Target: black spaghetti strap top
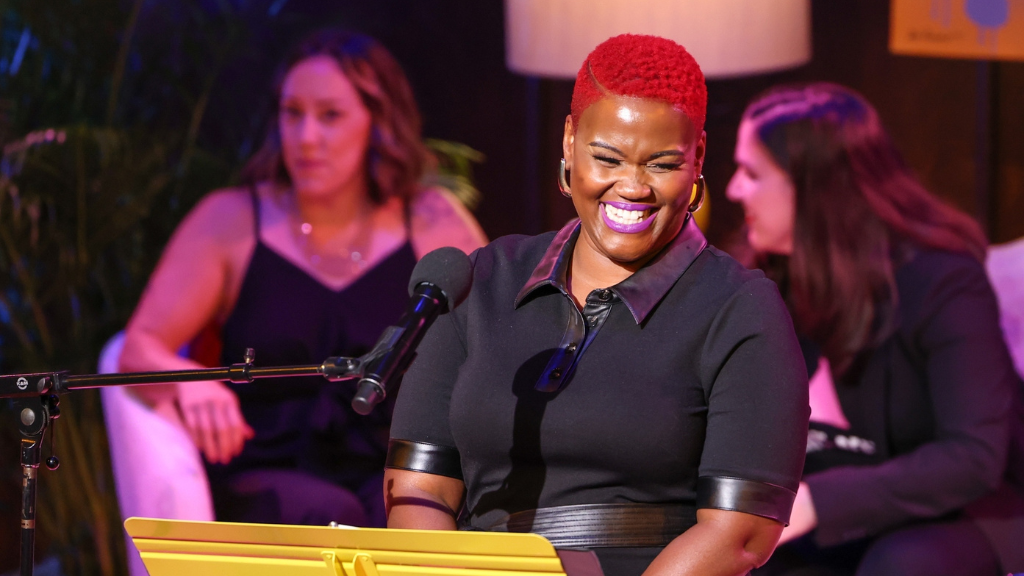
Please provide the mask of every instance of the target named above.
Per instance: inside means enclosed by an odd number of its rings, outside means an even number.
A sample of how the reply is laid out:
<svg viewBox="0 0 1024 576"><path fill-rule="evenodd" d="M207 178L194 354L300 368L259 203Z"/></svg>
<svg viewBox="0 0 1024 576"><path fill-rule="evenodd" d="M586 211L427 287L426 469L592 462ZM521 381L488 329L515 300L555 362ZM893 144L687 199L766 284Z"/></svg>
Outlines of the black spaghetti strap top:
<svg viewBox="0 0 1024 576"><path fill-rule="evenodd" d="M222 329L224 366L241 361L247 346L256 349L255 366L319 364L329 356L357 357L370 350L386 327L397 322L408 301L407 284L416 260L410 240L341 291L331 290L264 244L260 238L259 198L252 191L256 244L236 304ZM240 399L242 413L257 435L246 443L242 454L219 472L228 473L256 468L276 467L305 470L336 483L355 486L368 475L382 471L387 448L392 404L380 405L369 417L356 414L350 407L355 383L330 383L319 377L262 379L250 384L231 384Z"/></svg>

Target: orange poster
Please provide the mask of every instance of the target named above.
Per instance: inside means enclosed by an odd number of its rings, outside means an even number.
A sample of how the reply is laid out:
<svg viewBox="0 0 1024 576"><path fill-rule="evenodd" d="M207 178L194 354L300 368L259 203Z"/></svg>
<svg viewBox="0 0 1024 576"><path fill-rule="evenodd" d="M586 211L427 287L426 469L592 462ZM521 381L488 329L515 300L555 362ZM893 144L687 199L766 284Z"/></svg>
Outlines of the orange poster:
<svg viewBox="0 0 1024 576"><path fill-rule="evenodd" d="M1024 0L891 0L890 50L897 54L978 59L1024 60Z"/></svg>

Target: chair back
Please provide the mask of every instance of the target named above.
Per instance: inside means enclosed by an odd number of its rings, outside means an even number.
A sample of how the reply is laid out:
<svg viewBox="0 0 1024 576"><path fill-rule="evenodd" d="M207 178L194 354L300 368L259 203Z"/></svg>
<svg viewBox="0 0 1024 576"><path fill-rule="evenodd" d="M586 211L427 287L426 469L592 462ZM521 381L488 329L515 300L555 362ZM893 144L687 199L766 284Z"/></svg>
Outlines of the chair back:
<svg viewBox="0 0 1024 576"><path fill-rule="evenodd" d="M198 450L181 424L168 419L141 401L126 387L104 387L101 392L116 490L122 518L143 517L203 521L214 521L212 500L203 462ZM117 372L125 333L119 332L107 342L100 354L98 369L100 373ZM144 576L148 574L135 546L126 534L130 576Z"/></svg>

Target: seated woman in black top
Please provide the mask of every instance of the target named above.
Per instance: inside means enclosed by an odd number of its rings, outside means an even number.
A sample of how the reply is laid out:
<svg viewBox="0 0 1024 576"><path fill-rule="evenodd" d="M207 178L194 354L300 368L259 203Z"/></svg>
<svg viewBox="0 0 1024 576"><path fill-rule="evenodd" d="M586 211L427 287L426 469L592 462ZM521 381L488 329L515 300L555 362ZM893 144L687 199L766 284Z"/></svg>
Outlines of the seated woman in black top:
<svg viewBox="0 0 1024 576"><path fill-rule="evenodd" d="M803 459L808 415L806 373L792 326L775 285L757 271L749 271L708 244L690 216L703 193L700 174L705 150L706 87L698 65L680 45L657 37L623 35L600 44L581 67L564 133L562 193L571 198L579 216L556 234L505 237L474 253L474 284L466 300L430 328L397 400L385 485L390 527L536 532L549 538L557 547L594 548L606 574L742 574L767 560L789 515Z"/></svg>
<svg viewBox="0 0 1024 576"><path fill-rule="evenodd" d="M369 350L386 327L398 319L408 298L405 286L418 257L443 245L473 250L486 240L474 219L447 190L420 185L431 158L422 143L420 116L404 72L383 46L363 34L326 29L312 35L288 54L278 74L276 112L270 120L267 139L242 172L248 186L211 192L189 213L170 241L127 328L121 368L132 371L194 369L200 364L176 353L211 324L220 328L224 365L239 361L247 347L256 348L256 366L311 364L333 355L358 356ZM351 388L306 378L267 380L241 385L209 381L138 387L136 393L170 421L182 424L206 458L217 520L266 523L383 525L385 521L380 491L390 418L385 409L367 419L350 410Z"/></svg>
<svg viewBox="0 0 1024 576"><path fill-rule="evenodd" d="M1000 332L997 306L983 268L986 240L973 220L933 198L904 165L871 106L861 96L834 84L776 88L752 103L744 115L735 152L738 169L728 188L729 197L744 204L752 247L764 255L768 271L782 287L814 372L810 382L811 424L805 473L783 541L798 540L780 549L760 574L993 575L1024 569L1024 516L1021 497L1006 481L1020 483L1021 444L1020 387Z"/></svg>

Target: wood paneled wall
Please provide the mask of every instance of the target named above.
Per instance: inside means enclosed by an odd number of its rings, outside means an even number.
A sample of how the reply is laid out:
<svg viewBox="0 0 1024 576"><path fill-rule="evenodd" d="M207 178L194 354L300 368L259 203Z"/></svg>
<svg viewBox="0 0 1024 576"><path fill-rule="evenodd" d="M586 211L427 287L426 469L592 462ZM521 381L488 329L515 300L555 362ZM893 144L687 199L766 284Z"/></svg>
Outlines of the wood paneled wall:
<svg viewBox="0 0 1024 576"><path fill-rule="evenodd" d="M935 193L984 220L993 241L1000 242L1024 235L1024 62L980 63L976 61L897 56L888 53L888 0L833 1L815 0L813 4L813 62L799 69L759 77L709 82L708 161L705 171L712 193L712 224L708 232L714 242L730 244L741 221L739 210L724 199L723 190L733 169L732 152L738 118L747 100L776 82L826 80L847 85L863 93L875 105L909 163ZM477 171L484 198L477 215L491 237L511 233L533 233L557 227L573 214L570 204L558 194L555 182L563 120L568 111L571 81L531 80L508 73L504 65L503 12L501 0L466 2L454 0L381 0L371 3L337 3L324 0L292 0L289 10L320 15L320 21L353 26L378 36L394 51L410 74L425 115L427 135L460 140L484 152L488 159ZM987 169L989 187L979 191L979 174L983 179ZM988 125L978 125L988 114Z"/></svg>

